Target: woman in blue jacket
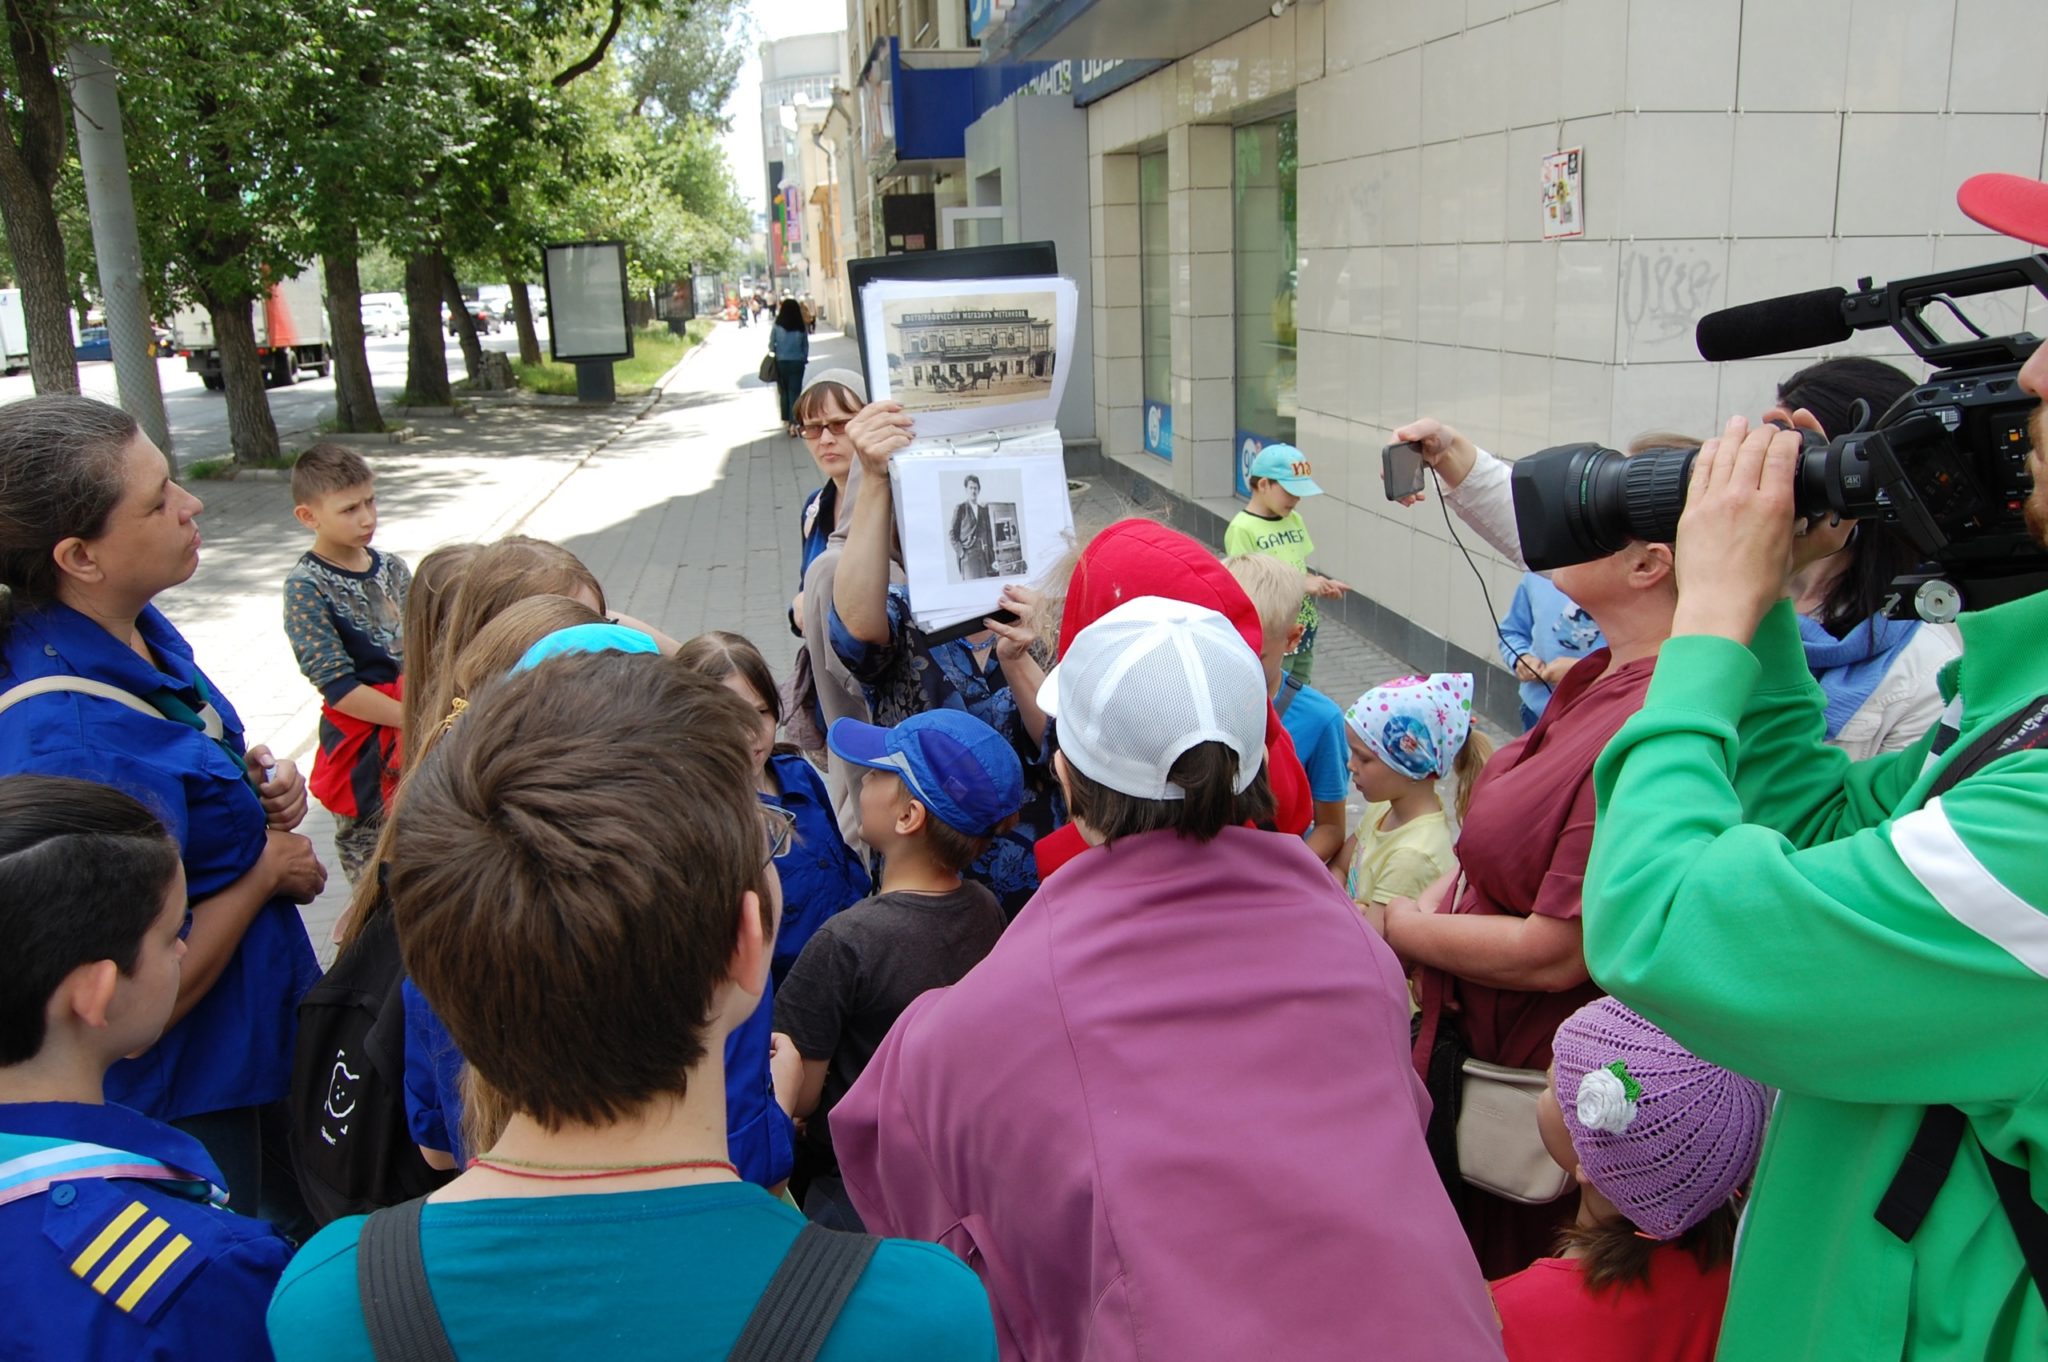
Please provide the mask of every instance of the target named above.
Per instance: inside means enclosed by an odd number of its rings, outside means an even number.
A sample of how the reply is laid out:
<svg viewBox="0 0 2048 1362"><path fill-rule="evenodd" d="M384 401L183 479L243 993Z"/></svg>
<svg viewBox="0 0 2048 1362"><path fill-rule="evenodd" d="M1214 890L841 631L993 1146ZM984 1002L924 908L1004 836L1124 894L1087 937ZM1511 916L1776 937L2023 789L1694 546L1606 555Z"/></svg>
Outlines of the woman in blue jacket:
<svg viewBox="0 0 2048 1362"><path fill-rule="evenodd" d="M795 414L795 403L801 389L804 371L808 360L808 332L799 303L794 298L785 298L779 306L769 340L769 349L776 362L780 411L786 434L793 438L802 433Z"/></svg>
<svg viewBox="0 0 2048 1362"><path fill-rule="evenodd" d="M48 394L0 407L0 774L33 773L85 778L126 790L158 815L180 845L190 896L186 953L173 1021L154 1048L114 1066L105 1079L106 1098L178 1126L202 1141L224 1174L236 1207L292 1230L302 1213L288 1165L264 1153L282 1149L281 1101L288 1094L298 1001L320 972L296 905L314 900L326 877L309 840L292 832L306 811L305 782L291 763L245 745L241 720L196 664L189 644L151 601L191 577L200 557L199 500L173 481L167 460L125 412L88 398Z"/></svg>

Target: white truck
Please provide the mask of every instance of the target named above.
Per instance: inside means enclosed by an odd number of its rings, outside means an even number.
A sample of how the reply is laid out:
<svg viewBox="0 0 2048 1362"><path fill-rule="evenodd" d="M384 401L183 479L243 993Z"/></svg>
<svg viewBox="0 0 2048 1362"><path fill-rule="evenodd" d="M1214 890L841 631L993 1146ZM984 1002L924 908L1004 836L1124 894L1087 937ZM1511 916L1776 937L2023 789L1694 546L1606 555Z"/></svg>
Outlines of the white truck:
<svg viewBox="0 0 2048 1362"><path fill-rule="evenodd" d="M266 297L251 305L256 351L265 368L266 385L274 387L292 384L300 370L308 368L322 378L329 376L332 364L331 338L324 302L324 272L316 259L304 272L272 284ZM204 308L188 305L174 314L171 323L174 349L210 391L224 388L220 356L210 316Z"/></svg>
<svg viewBox="0 0 2048 1362"><path fill-rule="evenodd" d="M19 288L0 289L0 369L9 375L18 372L28 364L27 332L22 294ZM73 322L74 341L76 337L77 326L74 313Z"/></svg>

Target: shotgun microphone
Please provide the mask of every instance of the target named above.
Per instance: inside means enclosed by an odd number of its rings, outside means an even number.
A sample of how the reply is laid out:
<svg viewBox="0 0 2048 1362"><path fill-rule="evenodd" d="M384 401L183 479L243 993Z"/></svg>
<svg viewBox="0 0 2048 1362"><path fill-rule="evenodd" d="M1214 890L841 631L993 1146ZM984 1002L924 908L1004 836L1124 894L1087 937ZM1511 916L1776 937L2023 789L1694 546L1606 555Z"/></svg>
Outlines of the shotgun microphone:
<svg viewBox="0 0 2048 1362"><path fill-rule="evenodd" d="M1724 309L1702 317L1696 326L1696 344L1701 357L1711 362L1738 360L1817 348L1848 339L1853 333L1843 314L1843 304L1848 295L1843 288L1833 287Z"/></svg>

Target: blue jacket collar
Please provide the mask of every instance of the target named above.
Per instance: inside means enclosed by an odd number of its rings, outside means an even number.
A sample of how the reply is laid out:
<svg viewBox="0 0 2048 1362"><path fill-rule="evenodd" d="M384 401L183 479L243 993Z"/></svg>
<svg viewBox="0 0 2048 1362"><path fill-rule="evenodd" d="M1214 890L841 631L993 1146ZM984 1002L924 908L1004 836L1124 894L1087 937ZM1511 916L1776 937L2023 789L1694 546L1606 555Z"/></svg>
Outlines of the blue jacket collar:
<svg viewBox="0 0 2048 1362"><path fill-rule="evenodd" d="M224 1177L202 1144L193 1137L124 1106L111 1103L99 1105L63 1102L0 1103L0 1131L100 1144L148 1157L222 1186Z"/></svg>

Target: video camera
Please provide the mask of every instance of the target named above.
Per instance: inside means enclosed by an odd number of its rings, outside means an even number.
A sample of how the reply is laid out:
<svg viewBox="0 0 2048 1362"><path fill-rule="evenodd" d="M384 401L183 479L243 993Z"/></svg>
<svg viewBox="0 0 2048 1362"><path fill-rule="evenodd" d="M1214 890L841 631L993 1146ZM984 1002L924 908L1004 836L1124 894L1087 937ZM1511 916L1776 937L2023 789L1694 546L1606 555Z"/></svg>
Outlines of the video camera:
<svg viewBox="0 0 2048 1362"><path fill-rule="evenodd" d="M1920 570L1898 580L1887 613L1946 622L1960 610L1966 595L1974 608L2021 596L2048 583L2048 556L2028 535L2023 508L2030 489L2028 422L2037 400L2017 386L2017 370L2041 342L2029 333L1989 337L1958 309L1955 299L2029 286L2048 298L2048 253L1912 278L1877 287L1866 277L1853 293L1838 287L1726 309L1701 318L1695 336L1702 358L1717 362L1813 348L1847 339L1854 331L1888 327L1937 372L1879 416L1873 428L1806 439L1797 474L1796 507L1801 518L1879 519L1896 524L1929 559ZM1524 558L1533 569L1546 570L1602 557L1635 540L1670 542L1675 538L1698 448L1648 450L1632 458L1594 443L1547 449L1514 463L1511 485ZM1945 340L1921 314L1939 305L1970 333L1960 341Z"/></svg>

